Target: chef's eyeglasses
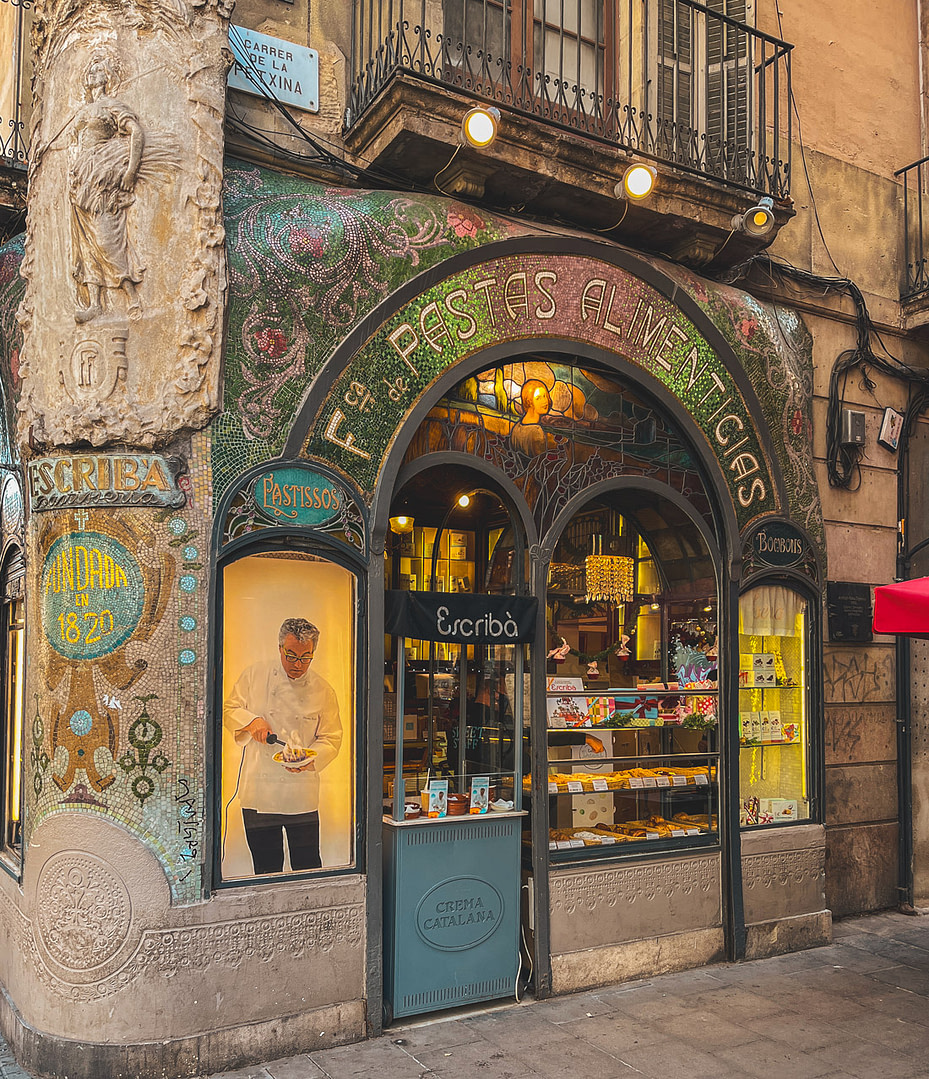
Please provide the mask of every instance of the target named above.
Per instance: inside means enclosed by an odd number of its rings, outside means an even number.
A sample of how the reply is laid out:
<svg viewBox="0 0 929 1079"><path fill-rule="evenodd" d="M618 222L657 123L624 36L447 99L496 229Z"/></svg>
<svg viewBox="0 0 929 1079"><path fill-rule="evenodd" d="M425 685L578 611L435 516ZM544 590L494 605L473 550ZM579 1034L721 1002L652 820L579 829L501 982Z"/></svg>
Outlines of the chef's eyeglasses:
<svg viewBox="0 0 929 1079"><path fill-rule="evenodd" d="M286 649L283 653L284 658L291 663L308 664L313 660L314 653L310 653L303 655L299 655Z"/></svg>

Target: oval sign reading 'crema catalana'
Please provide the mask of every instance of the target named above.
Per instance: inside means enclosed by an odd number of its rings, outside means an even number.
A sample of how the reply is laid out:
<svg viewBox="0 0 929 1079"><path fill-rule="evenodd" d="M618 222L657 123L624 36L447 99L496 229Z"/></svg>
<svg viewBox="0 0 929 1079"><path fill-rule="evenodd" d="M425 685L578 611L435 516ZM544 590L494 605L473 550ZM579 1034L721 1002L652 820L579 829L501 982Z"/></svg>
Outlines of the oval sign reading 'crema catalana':
<svg viewBox="0 0 929 1079"><path fill-rule="evenodd" d="M415 912L416 929L422 939L431 946L443 950L466 950L484 942L492 935L501 922L504 910L503 898L494 886L484 880L467 875L447 880L435 886L422 898Z"/></svg>

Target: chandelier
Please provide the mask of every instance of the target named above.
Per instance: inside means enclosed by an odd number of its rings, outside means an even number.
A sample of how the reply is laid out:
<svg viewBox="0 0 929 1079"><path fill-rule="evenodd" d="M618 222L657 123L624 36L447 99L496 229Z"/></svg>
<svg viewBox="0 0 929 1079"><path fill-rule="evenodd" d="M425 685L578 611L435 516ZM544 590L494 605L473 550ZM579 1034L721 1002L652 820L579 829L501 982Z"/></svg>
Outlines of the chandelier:
<svg viewBox="0 0 929 1079"><path fill-rule="evenodd" d="M599 553L602 548L602 537L593 537L595 552L585 558L586 597L588 602L597 601L630 602L634 599L635 583L635 562L632 557L615 555L605 555Z"/></svg>

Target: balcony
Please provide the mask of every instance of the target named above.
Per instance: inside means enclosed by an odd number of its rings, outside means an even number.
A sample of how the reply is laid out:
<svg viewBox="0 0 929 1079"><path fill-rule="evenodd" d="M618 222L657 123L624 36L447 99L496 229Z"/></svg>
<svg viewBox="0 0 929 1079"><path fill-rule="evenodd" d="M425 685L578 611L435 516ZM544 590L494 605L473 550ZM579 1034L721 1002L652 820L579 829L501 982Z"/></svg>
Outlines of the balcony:
<svg viewBox="0 0 929 1079"><path fill-rule="evenodd" d="M904 272L901 284L901 300L908 328L929 324L929 271L927 243L929 239L929 198L927 194L929 182L929 156L924 158L896 172L895 176L901 181L903 202L904 246Z"/></svg>
<svg viewBox="0 0 929 1079"><path fill-rule="evenodd" d="M7 58L0 63L0 225L21 214L25 204L26 173L28 152L28 125L30 117L31 99L30 86L32 73L29 40L33 3L29 0L0 0L0 56Z"/></svg>
<svg viewBox="0 0 929 1079"><path fill-rule="evenodd" d="M420 182L430 183L457 143L457 125L465 108L476 101L495 104L503 115L501 139L489 156L459 154L451 174L443 173L442 189L486 196L490 202L527 208L591 226L618 216L612 188L631 157L651 159L668 177L661 189L675 203L630 214L660 244L675 240L674 216L688 220L691 243L696 229L711 247L728 234L730 217L763 194L774 198L780 224L790 216L790 46L739 21L745 0L713 0L710 7L692 0L355 0L351 92L346 122L348 147L362 159ZM732 257L745 253L742 239L732 243Z"/></svg>

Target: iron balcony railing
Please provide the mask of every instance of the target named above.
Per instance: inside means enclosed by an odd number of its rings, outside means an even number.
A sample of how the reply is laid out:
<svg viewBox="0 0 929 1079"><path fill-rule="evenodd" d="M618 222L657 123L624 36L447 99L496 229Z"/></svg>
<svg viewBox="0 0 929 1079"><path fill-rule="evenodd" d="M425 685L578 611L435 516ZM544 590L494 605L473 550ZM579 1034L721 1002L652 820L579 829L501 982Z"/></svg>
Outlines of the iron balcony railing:
<svg viewBox="0 0 929 1079"><path fill-rule="evenodd" d="M29 38L33 9L32 0L0 0L0 166L26 166L28 154L28 126L31 101L31 55Z"/></svg>
<svg viewBox="0 0 929 1079"><path fill-rule="evenodd" d="M460 90L473 98L594 137L693 173L777 198L788 196L790 175L790 45L745 24L746 0L553 0L354 0L352 86L347 124L354 124L393 78L400 73Z"/></svg>
<svg viewBox="0 0 929 1079"><path fill-rule="evenodd" d="M929 290L929 268L927 264L927 230L929 226L929 203L927 199L927 185L929 181L929 156L924 158L896 172L895 176L901 179L903 194L904 218L904 277L901 287L901 299L907 300Z"/></svg>

